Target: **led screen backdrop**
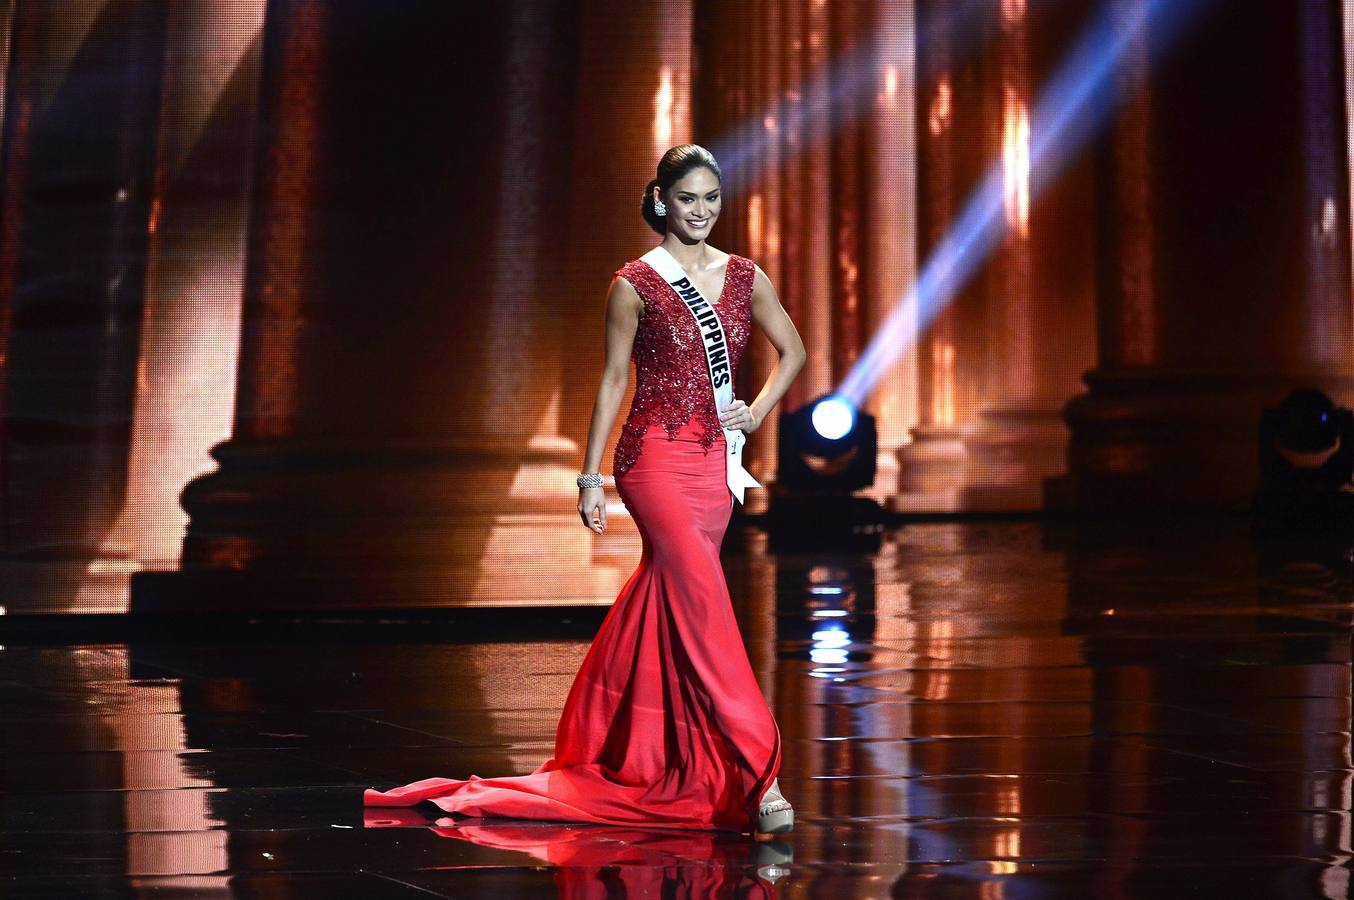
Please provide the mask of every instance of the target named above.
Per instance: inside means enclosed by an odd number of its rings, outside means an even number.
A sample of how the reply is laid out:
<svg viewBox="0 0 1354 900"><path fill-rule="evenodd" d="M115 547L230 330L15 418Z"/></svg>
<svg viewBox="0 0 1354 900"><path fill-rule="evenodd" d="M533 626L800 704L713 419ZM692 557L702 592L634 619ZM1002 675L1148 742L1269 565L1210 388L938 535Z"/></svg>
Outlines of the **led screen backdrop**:
<svg viewBox="0 0 1354 900"><path fill-rule="evenodd" d="M1318 383L1349 399L1349 192L1343 9L1339 3L1187 4L1145 28L1146 0L863 0L445 3L378 0L167 3L74 1L0 3L5 34L0 261L0 589L6 612L208 608L232 597L243 605L425 606L609 603L638 561L640 538L610 484L612 445L604 453L612 526L599 538L579 523L576 486L603 355L604 297L613 272L659 239L639 217L639 199L664 149L694 140L722 161L726 202L710 243L758 261L805 340L810 361L780 408L788 411L848 384L879 423L879 476L867 494L896 512L1016 511L1117 506L1238 508L1252 486L1254 414L1288 384ZM749 441L743 462L767 489L750 492L747 513L763 511L776 481L775 413ZM775 349L757 332L737 377L735 396L752 400L775 364ZM284 599L289 578L330 578Z"/></svg>

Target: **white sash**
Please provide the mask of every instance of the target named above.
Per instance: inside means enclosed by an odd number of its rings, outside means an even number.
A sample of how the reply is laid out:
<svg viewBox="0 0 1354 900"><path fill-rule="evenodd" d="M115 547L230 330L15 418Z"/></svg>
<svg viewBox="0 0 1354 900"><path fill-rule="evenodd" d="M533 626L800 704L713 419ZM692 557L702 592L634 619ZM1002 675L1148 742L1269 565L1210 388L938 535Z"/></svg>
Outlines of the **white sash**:
<svg viewBox="0 0 1354 900"><path fill-rule="evenodd" d="M639 258L653 267L672 287L696 320L698 331L702 334L706 363L717 411L722 410L732 399L733 393L728 346L724 329L714 308L702 295L670 252L660 244ZM739 502L744 502L744 488L762 486L741 466L741 453L746 436L741 429L724 427L724 432L727 446L726 463L726 479L728 486Z"/></svg>

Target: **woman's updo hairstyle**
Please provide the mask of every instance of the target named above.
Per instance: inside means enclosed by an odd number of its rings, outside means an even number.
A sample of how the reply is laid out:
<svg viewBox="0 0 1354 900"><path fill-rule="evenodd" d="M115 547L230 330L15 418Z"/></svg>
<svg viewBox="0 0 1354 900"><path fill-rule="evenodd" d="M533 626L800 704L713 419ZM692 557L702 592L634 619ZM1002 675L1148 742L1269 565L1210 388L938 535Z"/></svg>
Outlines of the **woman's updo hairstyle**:
<svg viewBox="0 0 1354 900"><path fill-rule="evenodd" d="M689 172L702 166L708 168L722 184L721 170L713 155L705 148L696 144L685 144L671 147L663 156L657 166L657 178L650 181L646 187L640 210L644 219L658 234L663 235L667 232L666 217L657 215L654 211L653 188L657 185L665 192Z"/></svg>

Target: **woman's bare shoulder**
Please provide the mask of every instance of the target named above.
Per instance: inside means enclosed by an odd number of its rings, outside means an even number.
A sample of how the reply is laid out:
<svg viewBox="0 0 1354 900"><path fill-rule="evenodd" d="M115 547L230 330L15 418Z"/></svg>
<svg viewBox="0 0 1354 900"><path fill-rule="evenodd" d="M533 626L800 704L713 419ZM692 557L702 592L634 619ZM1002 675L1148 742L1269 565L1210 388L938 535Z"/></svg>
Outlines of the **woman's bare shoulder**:
<svg viewBox="0 0 1354 900"><path fill-rule="evenodd" d="M619 303L635 310L636 314L641 318L644 314L646 303L642 294L638 289L619 269L613 276L608 292L608 304Z"/></svg>

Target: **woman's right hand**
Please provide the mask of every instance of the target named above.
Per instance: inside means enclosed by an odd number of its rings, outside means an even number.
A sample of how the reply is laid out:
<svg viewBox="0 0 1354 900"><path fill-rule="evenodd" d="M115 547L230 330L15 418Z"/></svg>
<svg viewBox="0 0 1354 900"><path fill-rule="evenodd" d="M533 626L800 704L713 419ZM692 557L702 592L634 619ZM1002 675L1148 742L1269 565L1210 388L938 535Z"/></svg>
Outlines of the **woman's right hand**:
<svg viewBox="0 0 1354 900"><path fill-rule="evenodd" d="M607 524L606 517L606 501L603 487L581 488L578 506L579 513L584 525L598 534L604 533Z"/></svg>

